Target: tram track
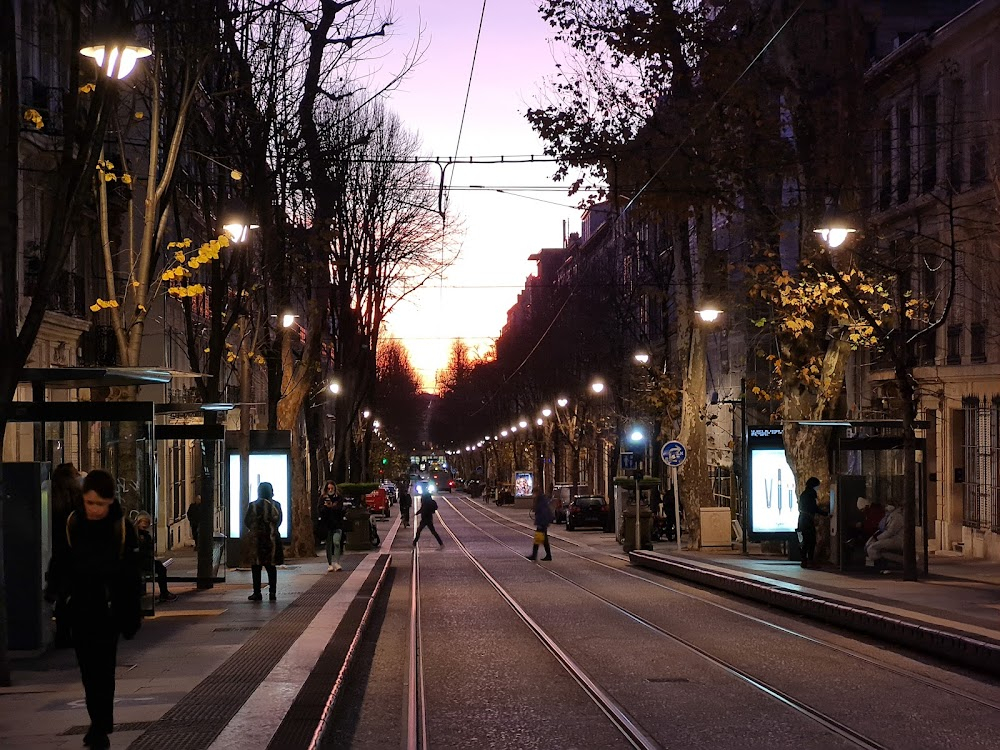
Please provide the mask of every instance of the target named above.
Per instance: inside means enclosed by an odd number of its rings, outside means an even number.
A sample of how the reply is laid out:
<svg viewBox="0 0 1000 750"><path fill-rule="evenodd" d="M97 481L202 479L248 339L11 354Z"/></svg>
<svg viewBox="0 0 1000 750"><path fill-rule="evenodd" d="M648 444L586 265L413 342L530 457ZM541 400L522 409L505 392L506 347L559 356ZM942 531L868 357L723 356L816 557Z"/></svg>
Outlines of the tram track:
<svg viewBox="0 0 1000 750"><path fill-rule="evenodd" d="M813 644L920 684L996 711L1000 711L1000 702L987 699L970 692L911 670L893 664L883 659L877 659L857 651L756 616L721 603L715 599L697 594L694 586L686 585L682 587L672 586L575 552L571 549L559 548L566 554L627 577L704 604L741 618ZM534 528L498 514L487 513L467 499L464 505L494 523L530 537ZM557 541L576 547L582 547L578 543L566 540ZM614 558L629 563L627 556L609 555Z"/></svg>
<svg viewBox="0 0 1000 750"><path fill-rule="evenodd" d="M549 574L581 590L608 607L620 613L649 630L667 638L749 686L818 724L831 733L859 748L870 750L886 750L886 746L868 737L784 691L757 678L727 661L711 654L704 649L679 636L666 630L628 608L616 603L583 585L550 568L545 568ZM507 548L520 556L518 551L471 520L448 499L448 504L468 523L499 545Z"/></svg>
<svg viewBox="0 0 1000 750"><path fill-rule="evenodd" d="M515 613L549 652L608 718L611 723L632 746L640 750L662 750L662 746L615 700L563 650L555 640L537 623L505 588L492 576L458 537L442 517L439 522L458 547L503 600ZM414 747L408 738L408 747Z"/></svg>

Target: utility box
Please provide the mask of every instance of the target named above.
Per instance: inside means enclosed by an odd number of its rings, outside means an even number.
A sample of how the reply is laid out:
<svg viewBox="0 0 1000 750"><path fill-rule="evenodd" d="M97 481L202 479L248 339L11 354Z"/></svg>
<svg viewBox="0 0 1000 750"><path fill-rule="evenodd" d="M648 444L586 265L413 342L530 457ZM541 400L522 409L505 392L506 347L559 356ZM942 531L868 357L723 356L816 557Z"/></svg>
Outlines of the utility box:
<svg viewBox="0 0 1000 750"><path fill-rule="evenodd" d="M732 516L730 507L700 507L701 541L701 547L732 547Z"/></svg>
<svg viewBox="0 0 1000 750"><path fill-rule="evenodd" d="M627 553L637 549L635 541L636 531L636 519L634 506L625 509L623 516L623 551ZM639 548L652 551L653 547L651 539L652 511L647 508L641 508L639 522L640 527L641 543Z"/></svg>
<svg viewBox="0 0 1000 750"><path fill-rule="evenodd" d="M348 509L345 514L345 525L347 529L346 549L354 551L366 551L371 549L370 514L366 507Z"/></svg>
<svg viewBox="0 0 1000 750"><path fill-rule="evenodd" d="M8 648L12 651L40 653L46 649L52 637L50 606L43 600L46 570L51 556L52 521L51 517L50 464L18 462L1 464L3 494L0 498L0 531L3 535L3 546L8 622Z"/></svg>

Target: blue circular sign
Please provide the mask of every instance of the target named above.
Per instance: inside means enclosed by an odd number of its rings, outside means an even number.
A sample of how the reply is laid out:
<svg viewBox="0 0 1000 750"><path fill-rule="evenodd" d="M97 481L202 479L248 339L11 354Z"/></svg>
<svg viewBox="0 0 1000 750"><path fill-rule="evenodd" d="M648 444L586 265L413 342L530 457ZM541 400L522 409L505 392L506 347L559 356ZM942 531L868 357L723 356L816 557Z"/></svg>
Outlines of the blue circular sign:
<svg viewBox="0 0 1000 750"><path fill-rule="evenodd" d="M672 440L664 444L661 449L660 454L663 461L668 467L678 467L682 465L686 458L686 448L680 441Z"/></svg>

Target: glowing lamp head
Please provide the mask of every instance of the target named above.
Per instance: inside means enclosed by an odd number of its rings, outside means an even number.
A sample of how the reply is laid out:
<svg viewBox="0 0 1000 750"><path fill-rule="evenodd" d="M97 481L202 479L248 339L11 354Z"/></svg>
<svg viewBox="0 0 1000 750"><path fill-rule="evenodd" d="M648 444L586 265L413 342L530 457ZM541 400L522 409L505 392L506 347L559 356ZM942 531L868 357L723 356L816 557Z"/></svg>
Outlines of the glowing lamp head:
<svg viewBox="0 0 1000 750"><path fill-rule="evenodd" d="M521 420L518 422L518 426L523 429L527 427L527 421L525 420Z"/></svg>
<svg viewBox="0 0 1000 750"><path fill-rule="evenodd" d="M557 400L557 405L560 407L566 407L568 403L568 399L564 397L562 397Z"/></svg>
<svg viewBox="0 0 1000 750"><path fill-rule="evenodd" d="M552 415L552 411L550 407L546 407L542 409L541 414L546 418L550 417Z"/></svg>
<svg viewBox="0 0 1000 750"><path fill-rule="evenodd" d="M541 426L543 424L544 420L540 417L536 419L536 424L537 426Z"/></svg>
<svg viewBox="0 0 1000 750"><path fill-rule="evenodd" d="M340 393L340 384L336 382L331 382L328 387L330 392L335 395Z"/></svg>
<svg viewBox="0 0 1000 750"><path fill-rule="evenodd" d="M151 50L145 47L136 45L108 44L101 44L82 48L80 52L85 56L92 58L105 76L120 80L125 78L135 67L138 60L152 55Z"/></svg>
<svg viewBox="0 0 1000 750"><path fill-rule="evenodd" d="M605 384L600 381L596 381L591 384L591 390L596 394L602 393L605 389Z"/></svg>
<svg viewBox="0 0 1000 750"><path fill-rule="evenodd" d="M499 434L503 437L507 437L509 433L508 432L507 430L504 430Z"/></svg>
<svg viewBox="0 0 1000 750"><path fill-rule="evenodd" d="M816 229L814 231L829 248L834 249L841 246L847 239L849 235L856 232L858 230L844 226L833 226Z"/></svg>
<svg viewBox="0 0 1000 750"><path fill-rule="evenodd" d="M290 328L294 324L296 315L289 313L283 314L281 319L282 327L286 328Z"/></svg>
<svg viewBox="0 0 1000 750"><path fill-rule="evenodd" d="M697 311L697 315L705 322L713 322L718 319L722 312L721 310L714 306L710 305L698 310Z"/></svg>
<svg viewBox="0 0 1000 750"><path fill-rule="evenodd" d="M649 354L644 352L637 352L634 356L635 361L640 364L644 365L648 363L650 358Z"/></svg>
<svg viewBox="0 0 1000 750"><path fill-rule="evenodd" d="M371 414L370 410L365 410L361 413L364 419L368 419L371 415Z"/></svg>
<svg viewBox="0 0 1000 750"><path fill-rule="evenodd" d="M634 429L629 436L631 442L642 442L645 438L644 434L638 429Z"/></svg>

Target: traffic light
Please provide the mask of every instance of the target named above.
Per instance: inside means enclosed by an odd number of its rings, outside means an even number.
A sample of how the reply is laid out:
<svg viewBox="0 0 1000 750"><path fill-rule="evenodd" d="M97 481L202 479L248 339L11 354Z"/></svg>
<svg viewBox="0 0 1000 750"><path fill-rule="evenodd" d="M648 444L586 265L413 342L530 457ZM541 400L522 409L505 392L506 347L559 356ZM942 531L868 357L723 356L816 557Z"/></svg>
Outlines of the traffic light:
<svg viewBox="0 0 1000 750"><path fill-rule="evenodd" d="M387 465L388 461L389 460L385 457L384 456L381 460L382 466Z"/></svg>

